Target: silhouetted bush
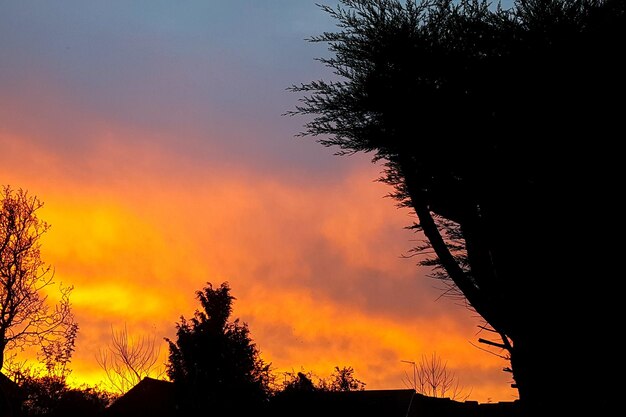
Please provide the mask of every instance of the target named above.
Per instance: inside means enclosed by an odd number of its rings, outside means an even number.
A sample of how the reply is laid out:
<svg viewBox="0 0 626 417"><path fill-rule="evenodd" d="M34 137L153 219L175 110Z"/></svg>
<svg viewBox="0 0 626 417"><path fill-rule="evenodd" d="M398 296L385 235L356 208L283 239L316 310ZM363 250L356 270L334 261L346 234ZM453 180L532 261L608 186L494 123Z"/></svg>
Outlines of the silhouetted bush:
<svg viewBox="0 0 626 417"><path fill-rule="evenodd" d="M235 298L231 295L228 283L222 283L218 288L214 288L211 283L195 294L202 305L202 310L197 310L189 322L183 316L177 326L176 341L167 339L170 351L167 373L175 385L175 390L180 403L180 408L183 415L204 412L228 415L241 415L264 406L268 398L270 377L269 366L260 358L259 351L250 336L247 324L236 319L231 321L232 303Z"/></svg>
<svg viewBox="0 0 626 417"><path fill-rule="evenodd" d="M103 414L106 407L115 396L97 387L82 386L78 388L70 388L63 376L38 375L26 370L17 379L22 399L22 416L27 417L35 416L58 417L98 416Z"/></svg>

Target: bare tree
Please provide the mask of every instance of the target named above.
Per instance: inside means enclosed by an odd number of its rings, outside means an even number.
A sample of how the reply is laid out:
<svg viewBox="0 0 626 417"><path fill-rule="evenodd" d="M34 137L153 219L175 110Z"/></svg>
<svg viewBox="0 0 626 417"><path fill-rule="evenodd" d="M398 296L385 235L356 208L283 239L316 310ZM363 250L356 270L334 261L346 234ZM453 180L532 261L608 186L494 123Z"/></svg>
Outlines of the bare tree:
<svg viewBox="0 0 626 417"><path fill-rule="evenodd" d="M64 337L56 340L45 346L41 347L40 361L45 365L47 376L60 378L64 380L72 372L69 366L75 347L75 342L77 335L77 326L74 326L69 329Z"/></svg>
<svg viewBox="0 0 626 417"><path fill-rule="evenodd" d="M443 362L441 358L435 352L429 357L423 355L419 362L409 361L402 361L412 365L412 376L405 372L405 376L404 381L406 385L421 394L432 397L443 398L450 398L454 400L465 400L469 397L469 393L464 393L464 387L460 385L459 381L455 373L447 368L447 362Z"/></svg>
<svg viewBox="0 0 626 417"><path fill-rule="evenodd" d="M111 342L105 349L101 349L96 358L100 366L106 373L110 388L122 394L126 392L147 376L159 378L165 374L165 368L157 363L160 353L160 349L154 336L143 336L136 338L129 336L126 324L123 329L118 331L111 328Z"/></svg>
<svg viewBox="0 0 626 417"><path fill-rule="evenodd" d="M40 256L40 239L50 226L37 217L37 212L44 204L35 196L30 196L27 191L20 189L14 190L9 186L4 186L0 192L0 369L3 365L5 351L15 349L23 349L28 346L39 346L43 351L44 356L48 355L47 350L51 352L66 341L71 344L69 354L73 349L73 343L78 327L71 312L69 299L72 287L59 286L60 300L55 306L49 303L48 296L44 294L44 289L54 284L54 272L51 266L44 263Z"/></svg>

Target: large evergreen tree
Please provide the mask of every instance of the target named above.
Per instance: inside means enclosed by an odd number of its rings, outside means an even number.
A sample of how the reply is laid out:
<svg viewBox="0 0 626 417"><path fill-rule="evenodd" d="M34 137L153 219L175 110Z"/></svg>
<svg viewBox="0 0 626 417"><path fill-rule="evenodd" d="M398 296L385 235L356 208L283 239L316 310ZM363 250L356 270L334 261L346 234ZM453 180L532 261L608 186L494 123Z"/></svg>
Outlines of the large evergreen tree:
<svg viewBox="0 0 626 417"><path fill-rule="evenodd" d="M176 341L167 339L170 351L169 356L168 375L175 384L183 414L208 412L212 415L244 415L262 407L269 392L269 366L260 358L258 349L251 339L247 324L236 319L230 320L233 299L228 283L223 283L215 289L210 282L196 295L202 306L188 322L183 316L177 326Z"/></svg>
<svg viewBox="0 0 626 417"><path fill-rule="evenodd" d="M497 340L481 337L489 346L500 350L509 358L515 384L528 414L539 413L563 399L554 396L565 381L602 379L601 373L591 366L562 362L564 357L582 360L600 356L603 347L594 336L611 330L610 292L600 282L620 274L618 247L609 243L622 221L620 212L621 154L616 138L623 135L625 54L625 2L614 0L518 0L508 11L481 1L343 0L338 8L323 7L337 22L340 30L312 38L314 42L328 42L332 56L320 60L335 71L335 81L315 81L292 88L305 96L293 114L312 115L302 134L316 136L323 145L337 147L339 153L372 152L374 160L384 162L383 180L394 187L399 204L412 208L436 258L426 260L486 321ZM608 401L605 392L597 402Z"/></svg>

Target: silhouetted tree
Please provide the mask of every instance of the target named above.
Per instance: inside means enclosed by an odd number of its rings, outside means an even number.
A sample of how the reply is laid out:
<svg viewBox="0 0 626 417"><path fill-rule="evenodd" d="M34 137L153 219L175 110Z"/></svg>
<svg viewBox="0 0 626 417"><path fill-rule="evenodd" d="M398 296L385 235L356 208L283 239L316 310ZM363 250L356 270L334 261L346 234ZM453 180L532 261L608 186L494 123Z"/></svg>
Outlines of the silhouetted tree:
<svg viewBox="0 0 626 417"><path fill-rule="evenodd" d="M354 375L354 369L351 367L341 367L336 366L327 385L330 391L357 391L364 390L366 384L358 379Z"/></svg>
<svg viewBox="0 0 626 417"><path fill-rule="evenodd" d="M456 400L464 401L469 397L470 393L465 393L454 371L448 369L447 362L443 362L439 356L434 353L430 357L422 356L419 362L409 361L403 361L412 365L412 375L405 374L405 384L419 393L427 396L441 398L449 398Z"/></svg>
<svg viewBox="0 0 626 417"><path fill-rule="evenodd" d="M160 378L165 373L164 369L157 364L160 352L159 348L156 344L156 338L144 336L136 338L129 336L126 324L122 330L116 331L112 328L110 344L104 349L100 350L96 359L99 365L106 373L109 387L122 395L146 377Z"/></svg>
<svg viewBox="0 0 626 417"><path fill-rule="evenodd" d="M313 381L314 376L311 372L307 372L303 371L296 372L285 372L281 392L286 394L290 393L299 392L312 392L317 391L322 389Z"/></svg>
<svg viewBox="0 0 626 417"><path fill-rule="evenodd" d="M270 378L269 367L260 357L259 350L252 341L247 324L236 319L231 322L232 303L235 298L231 295L229 286L226 282L214 289L211 283L196 293L202 307L188 322L183 316L177 326L176 341L166 339L170 350L167 374L174 383L181 402L182 410L187 413L206 412L228 415L242 415L263 406L267 398Z"/></svg>
<svg viewBox="0 0 626 417"><path fill-rule="evenodd" d="M320 391L347 391L364 390L366 384L355 377L353 367L341 367L336 366L329 378L319 378L310 371L302 370L298 372L283 372L284 379L279 390L280 394Z"/></svg>
<svg viewBox="0 0 626 417"><path fill-rule="evenodd" d="M437 260L427 260L487 323L498 340L480 339L509 359L521 402L529 414L543 412L551 403L556 381L577 379L572 366L554 364L558 357L582 357L600 353L603 345L592 337L581 338L579 328L585 321L595 323L590 332L602 334L611 331L610 290L589 281L621 275L618 248L611 245L614 230L624 226L620 196L622 156L614 136L623 130L625 79L625 2L617 0L518 0L509 11L482 1L342 0L338 8L322 7L338 22L339 31L311 38L313 42L327 42L333 56L319 60L335 71L336 81L316 81L291 88L305 95L292 114L312 115L302 135L319 136L322 145L339 147L338 154L373 152L373 160L384 163L382 181L391 185L399 205L413 208L420 222L414 226L423 232ZM600 306L589 306L594 299L604 300Z"/></svg>
<svg viewBox="0 0 626 417"><path fill-rule="evenodd" d="M0 192L0 370L3 366L5 350L21 349L27 346L40 346L45 356L64 355L68 353L64 340L71 340L70 353L73 349L73 343L78 327L71 312L69 298L72 288L60 286L60 301L55 305L49 305L47 292L54 283L52 269L40 259L40 238L49 229L49 225L37 217L37 211L44 205L38 198L21 189L15 191L10 186L4 186Z"/></svg>

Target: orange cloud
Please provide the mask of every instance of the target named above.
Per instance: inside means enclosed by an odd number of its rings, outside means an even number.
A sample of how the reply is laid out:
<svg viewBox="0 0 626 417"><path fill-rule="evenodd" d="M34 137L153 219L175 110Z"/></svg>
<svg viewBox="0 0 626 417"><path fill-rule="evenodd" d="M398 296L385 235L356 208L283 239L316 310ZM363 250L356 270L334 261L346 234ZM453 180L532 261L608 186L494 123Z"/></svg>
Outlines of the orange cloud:
<svg viewBox="0 0 626 417"><path fill-rule="evenodd" d="M402 259L415 236L402 228L412 222L408 212L381 198L390 190L373 180L379 172L364 159L360 168L348 172L342 177L308 182L266 172L252 172L243 165L200 166L155 146L147 147L148 137L121 140L139 133L109 128L91 133L94 141L84 160L65 160L62 154L52 154L34 144L30 137L2 134L0 144L21 160L0 157L0 177L15 187L25 187L46 203L39 215L53 226L43 241L43 258L55 267L57 280L74 286L72 302L81 329L72 365L74 381L96 383L104 377L95 360L96 353L108 342L111 327L120 328L127 322L130 332L173 338L179 315L191 316L197 305L193 294L207 282L230 281L236 301L234 314L250 324L251 332L265 359L279 372L303 367L325 377L337 366L353 366L368 388L404 388L403 377L408 365L401 360L416 360L435 351L457 372L461 383L472 388L472 400L510 400L513 392L508 386L508 376L500 371L504 362L469 345L477 328L471 313L447 300L436 301L440 293L412 260ZM167 355L164 344L161 353L163 362Z"/></svg>

